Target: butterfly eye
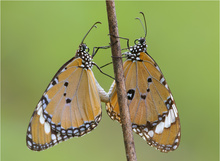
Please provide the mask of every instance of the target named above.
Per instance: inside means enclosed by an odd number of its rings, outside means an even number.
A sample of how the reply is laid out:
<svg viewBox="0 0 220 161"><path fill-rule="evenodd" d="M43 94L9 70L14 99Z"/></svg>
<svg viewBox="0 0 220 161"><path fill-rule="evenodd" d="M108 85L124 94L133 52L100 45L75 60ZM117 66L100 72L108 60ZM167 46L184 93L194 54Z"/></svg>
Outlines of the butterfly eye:
<svg viewBox="0 0 220 161"><path fill-rule="evenodd" d="M80 44L80 49L82 52L87 51L89 51L89 49L86 44L82 44L81 46Z"/></svg>
<svg viewBox="0 0 220 161"><path fill-rule="evenodd" d="M144 44L145 42L145 38L140 38L138 41L141 43L139 44Z"/></svg>
<svg viewBox="0 0 220 161"><path fill-rule="evenodd" d="M141 38L139 39L135 39L134 44L135 42L135 45L139 44L143 45L145 42L145 38Z"/></svg>

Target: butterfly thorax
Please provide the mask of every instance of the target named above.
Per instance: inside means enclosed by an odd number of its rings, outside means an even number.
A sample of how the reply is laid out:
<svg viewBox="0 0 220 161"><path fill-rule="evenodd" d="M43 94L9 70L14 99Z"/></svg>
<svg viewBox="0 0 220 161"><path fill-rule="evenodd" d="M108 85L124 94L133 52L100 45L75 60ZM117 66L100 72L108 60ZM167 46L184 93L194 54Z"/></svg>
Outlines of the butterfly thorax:
<svg viewBox="0 0 220 161"><path fill-rule="evenodd" d="M85 69L91 69L93 65L92 58L92 56L88 53L89 49L85 44L81 44L79 47L79 48L76 53L76 57L75 55L76 58L81 58L82 60L82 64L79 66Z"/></svg>
<svg viewBox="0 0 220 161"><path fill-rule="evenodd" d="M126 55L127 56L127 60L130 60L134 62L135 61L143 61L138 57L140 57L140 53L142 52L146 53L147 46L146 43L145 39L141 38L136 40L139 42L133 46L130 47L128 52L123 53L123 55Z"/></svg>

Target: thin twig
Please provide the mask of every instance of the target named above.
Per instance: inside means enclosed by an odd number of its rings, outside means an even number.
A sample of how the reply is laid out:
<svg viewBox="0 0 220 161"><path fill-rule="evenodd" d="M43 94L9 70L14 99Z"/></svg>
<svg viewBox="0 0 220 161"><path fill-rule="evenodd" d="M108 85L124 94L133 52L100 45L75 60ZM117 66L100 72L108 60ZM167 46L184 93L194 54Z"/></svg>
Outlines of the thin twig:
<svg viewBox="0 0 220 161"><path fill-rule="evenodd" d="M132 130L132 125L131 123L129 109L127 103L127 96L125 86L125 81L123 71L123 67L122 63L120 42L118 38L117 37L119 36L118 31L117 19L116 18L115 5L114 0L106 0L107 11L108 17L110 37L111 41L111 44L115 44L111 46L113 63L115 76L116 80L116 86L118 99L118 103L120 108L120 114L122 126L124 141L126 152L126 156L128 161L136 161L136 155ZM117 42L117 43L114 42L118 41Z"/></svg>

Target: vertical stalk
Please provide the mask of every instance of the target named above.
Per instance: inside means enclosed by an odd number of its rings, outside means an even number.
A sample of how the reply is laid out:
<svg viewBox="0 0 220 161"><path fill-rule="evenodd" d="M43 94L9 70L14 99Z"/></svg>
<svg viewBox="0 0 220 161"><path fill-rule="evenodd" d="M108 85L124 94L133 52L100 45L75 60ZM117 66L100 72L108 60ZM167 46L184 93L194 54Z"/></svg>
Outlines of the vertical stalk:
<svg viewBox="0 0 220 161"><path fill-rule="evenodd" d="M116 86L118 99L118 103L120 108L120 114L122 126L124 142L125 146L127 160L130 161L135 161L137 160L136 155L133 136L132 129L132 125L131 123L129 109L127 103L127 95L125 86L125 82L123 68L123 64L121 56L121 51L120 42L118 38L115 38L119 36L118 32L118 28L116 16L115 5L114 0L106 0L107 12L108 16L109 30L110 35L114 35L115 36L110 36L110 40L112 45L111 47L113 63L115 77L116 79ZM117 42L117 43L114 42L118 41Z"/></svg>

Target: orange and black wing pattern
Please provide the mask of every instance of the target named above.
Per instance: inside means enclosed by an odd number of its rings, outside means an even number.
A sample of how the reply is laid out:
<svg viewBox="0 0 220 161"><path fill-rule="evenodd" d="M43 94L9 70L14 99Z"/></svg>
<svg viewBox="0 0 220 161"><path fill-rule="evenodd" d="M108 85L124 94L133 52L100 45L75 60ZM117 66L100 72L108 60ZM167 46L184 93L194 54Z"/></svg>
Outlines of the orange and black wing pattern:
<svg viewBox="0 0 220 161"><path fill-rule="evenodd" d="M54 77L47 88L39 102L31 118L28 128L27 132L26 141L28 148L35 151L39 151L44 150L50 147L68 139L72 137L80 137L94 129L98 124L101 118L101 103L99 95L99 90L97 87L95 78L91 69L93 64L91 56L84 50L88 47L84 44L80 44L80 48L77 52L75 57L70 60L65 64L61 68Z"/></svg>
<svg viewBox="0 0 220 161"><path fill-rule="evenodd" d="M143 38L139 40L139 43L130 48L129 52L124 53L128 59L123 64L124 71L127 94L128 104L132 123L132 127L133 131L143 138L150 145L154 147L162 152L167 152L175 150L178 146L180 141L180 122L179 117L174 99L163 75L160 69L156 63L146 51L147 46ZM121 122L120 118L120 114L115 83L114 81L109 91L110 97L110 102L106 104L106 108L107 112L111 119Z"/></svg>

